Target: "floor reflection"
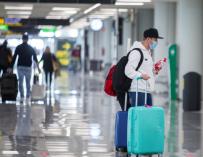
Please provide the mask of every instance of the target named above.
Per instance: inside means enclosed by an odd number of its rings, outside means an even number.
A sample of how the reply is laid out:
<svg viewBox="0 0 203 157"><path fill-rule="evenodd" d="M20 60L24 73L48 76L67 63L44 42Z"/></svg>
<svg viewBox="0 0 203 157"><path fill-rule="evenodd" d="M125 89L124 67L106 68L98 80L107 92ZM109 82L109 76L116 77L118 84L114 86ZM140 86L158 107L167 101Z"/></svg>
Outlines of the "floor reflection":
<svg viewBox="0 0 203 157"><path fill-rule="evenodd" d="M62 77L58 78L55 83L54 88L47 92L47 96L45 101L39 102L26 103L20 104L17 100L17 103L0 104L0 157L125 157L130 156L125 153L114 151L114 137L115 115L119 108L119 107L114 97L106 96L103 91L103 76L100 72L93 75L72 74L62 71ZM201 147L202 143L201 128L201 112L183 112L181 103L177 102L168 102L168 97L166 91L167 87L161 88L165 85L161 83L159 91L154 94L153 100L155 105L163 107L165 110L165 146L164 157L202 157Z"/></svg>
<svg viewBox="0 0 203 157"><path fill-rule="evenodd" d="M177 132L178 134L177 123L178 123L177 120L177 106L176 102L172 101L169 105L170 105L169 108L170 108L169 113L170 111L169 117L170 115L169 124L168 135L167 140L167 144L168 152L173 154L178 151L178 146L177 141L178 143L177 135L178 137Z"/></svg>

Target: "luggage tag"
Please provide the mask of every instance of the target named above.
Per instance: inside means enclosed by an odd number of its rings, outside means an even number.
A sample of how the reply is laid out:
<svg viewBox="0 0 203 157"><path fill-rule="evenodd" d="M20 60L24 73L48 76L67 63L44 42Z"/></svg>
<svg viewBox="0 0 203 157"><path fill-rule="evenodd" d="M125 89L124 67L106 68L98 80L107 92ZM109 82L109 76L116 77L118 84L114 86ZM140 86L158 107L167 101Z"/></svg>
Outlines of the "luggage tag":
<svg viewBox="0 0 203 157"><path fill-rule="evenodd" d="M147 108L151 108L152 106L145 104L144 106Z"/></svg>

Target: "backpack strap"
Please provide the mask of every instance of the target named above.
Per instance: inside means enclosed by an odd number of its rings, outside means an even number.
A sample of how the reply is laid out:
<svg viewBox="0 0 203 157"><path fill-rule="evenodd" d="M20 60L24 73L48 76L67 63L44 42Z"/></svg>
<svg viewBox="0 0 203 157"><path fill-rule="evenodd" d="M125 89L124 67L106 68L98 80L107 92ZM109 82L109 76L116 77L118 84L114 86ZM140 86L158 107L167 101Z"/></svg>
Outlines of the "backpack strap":
<svg viewBox="0 0 203 157"><path fill-rule="evenodd" d="M135 48L131 50L130 50L127 55L128 58L130 54L130 53L135 50L137 50L140 54L141 58L140 56L140 60L136 69L136 71L138 71L143 62L144 58L143 52L142 52L140 48Z"/></svg>

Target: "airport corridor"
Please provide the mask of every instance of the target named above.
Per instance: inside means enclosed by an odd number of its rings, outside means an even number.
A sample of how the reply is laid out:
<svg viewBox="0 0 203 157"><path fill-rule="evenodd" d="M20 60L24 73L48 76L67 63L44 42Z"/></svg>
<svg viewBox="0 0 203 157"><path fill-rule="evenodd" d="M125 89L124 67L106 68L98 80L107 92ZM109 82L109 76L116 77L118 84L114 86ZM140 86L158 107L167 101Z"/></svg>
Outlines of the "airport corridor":
<svg viewBox="0 0 203 157"><path fill-rule="evenodd" d="M127 153L115 152L114 143L114 137L115 115L119 108L118 104L114 97L107 96L103 91L104 78L103 73L97 72L90 75L88 74L74 73L63 71L61 77L55 80L55 87L48 91L45 102L27 102L21 103L18 101L15 103L0 104L0 142L1 148L0 153L0 157L126 157ZM173 102L169 103L167 92L157 90L153 95L153 100L155 105L164 107L165 111L165 148L164 157L202 157L201 147L202 143L202 138L201 121L202 112L183 112L181 103ZM160 89L167 89L167 86L161 82L156 83Z"/></svg>

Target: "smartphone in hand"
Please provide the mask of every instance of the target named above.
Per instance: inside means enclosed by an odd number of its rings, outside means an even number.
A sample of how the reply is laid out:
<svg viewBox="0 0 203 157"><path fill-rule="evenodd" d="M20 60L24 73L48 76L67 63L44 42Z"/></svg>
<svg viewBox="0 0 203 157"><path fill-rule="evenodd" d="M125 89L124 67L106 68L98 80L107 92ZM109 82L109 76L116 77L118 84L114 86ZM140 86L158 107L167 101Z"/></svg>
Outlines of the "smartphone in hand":
<svg viewBox="0 0 203 157"><path fill-rule="evenodd" d="M159 71L160 71L167 61L167 58L164 58L158 61L158 62L154 64L154 70L157 75Z"/></svg>

